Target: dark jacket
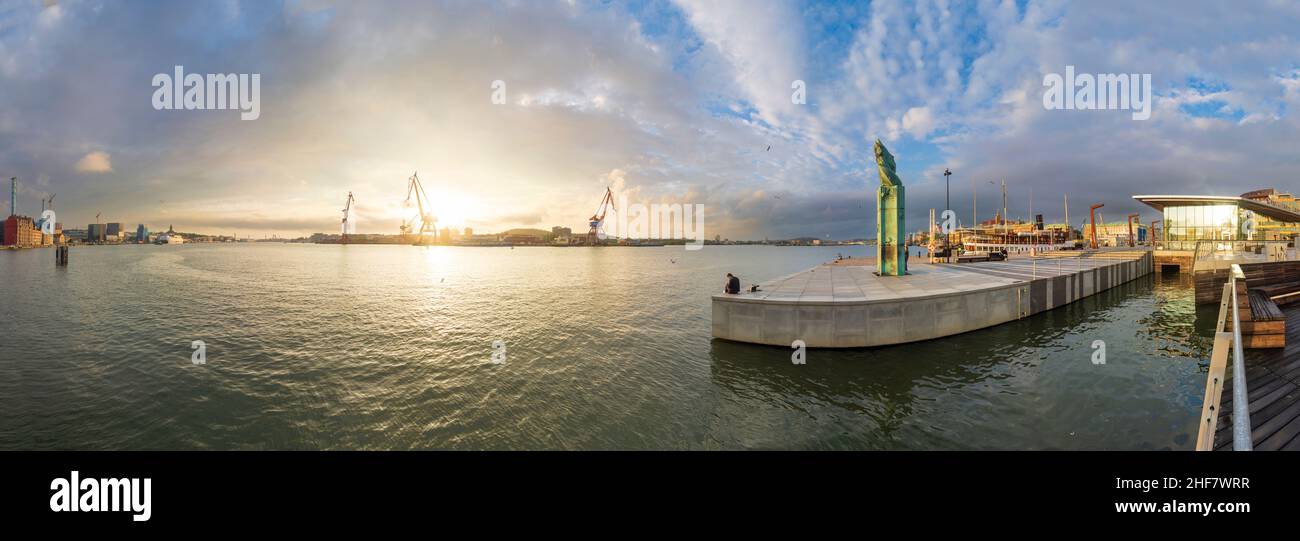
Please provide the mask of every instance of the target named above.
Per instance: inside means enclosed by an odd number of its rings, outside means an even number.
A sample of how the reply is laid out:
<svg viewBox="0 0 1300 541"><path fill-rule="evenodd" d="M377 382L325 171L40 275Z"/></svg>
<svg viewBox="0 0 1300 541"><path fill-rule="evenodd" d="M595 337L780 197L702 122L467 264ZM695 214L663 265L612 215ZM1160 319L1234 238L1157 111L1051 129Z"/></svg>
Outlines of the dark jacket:
<svg viewBox="0 0 1300 541"><path fill-rule="evenodd" d="M740 291L740 281L738 277L732 276L729 280L725 289L726 293L731 294L738 294Z"/></svg>

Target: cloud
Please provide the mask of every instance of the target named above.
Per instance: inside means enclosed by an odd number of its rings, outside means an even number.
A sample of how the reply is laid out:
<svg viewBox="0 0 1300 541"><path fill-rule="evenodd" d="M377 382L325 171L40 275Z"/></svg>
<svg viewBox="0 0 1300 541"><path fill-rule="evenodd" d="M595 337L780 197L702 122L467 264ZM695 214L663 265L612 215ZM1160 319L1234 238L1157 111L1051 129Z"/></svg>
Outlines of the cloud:
<svg viewBox="0 0 1300 541"><path fill-rule="evenodd" d="M1266 184L1294 191L1300 112L1300 7L1282 1L1235 7L1209 1L1073 2L1043 0L816 2L434 2L230 1L175 4L62 2L54 12L33 1L0 12L0 160L21 179L46 178L69 222L86 223L99 211L120 221L282 236L337 230L342 200L350 190L365 206L357 225L361 233L397 232L407 176L418 169L435 206L439 216L460 215L483 233L525 224L583 229L607 184L634 200L705 204L708 230L729 238L864 237L874 226L872 139L887 139L908 189L909 230L924 230L925 210L944 206L944 167L951 168L954 210L970 219L970 182L978 181L981 211L1001 205L988 180L1008 180L1013 217L1027 215L1031 189L1036 211L1060 219L1060 200L1104 202L1117 215L1141 209L1129 199L1135 191L1236 194ZM151 77L178 64L190 72L261 73L264 116L253 123L214 111L153 111ZM1133 122L1125 111L1045 111L1041 104L1043 75L1068 65L1083 73L1152 73L1156 88L1151 121ZM808 104L791 104L791 80L806 81ZM492 105L490 83L507 82L508 104Z"/></svg>
<svg viewBox="0 0 1300 541"><path fill-rule="evenodd" d="M778 125L798 109L791 99L792 81L808 79L803 65L804 41L800 25L790 23L800 17L792 3L785 0L772 0L756 3L743 0L677 0L694 28L721 56L727 64L740 97L754 106L758 115L769 124Z"/></svg>
<svg viewBox="0 0 1300 541"><path fill-rule="evenodd" d="M902 129L910 134L913 138L922 139L935 129L935 120L928 107L915 107L907 110L902 119Z"/></svg>
<svg viewBox="0 0 1300 541"><path fill-rule="evenodd" d="M106 173L112 171L111 157L108 153L101 151L93 151L88 153L78 160L75 166L76 171L88 173Z"/></svg>

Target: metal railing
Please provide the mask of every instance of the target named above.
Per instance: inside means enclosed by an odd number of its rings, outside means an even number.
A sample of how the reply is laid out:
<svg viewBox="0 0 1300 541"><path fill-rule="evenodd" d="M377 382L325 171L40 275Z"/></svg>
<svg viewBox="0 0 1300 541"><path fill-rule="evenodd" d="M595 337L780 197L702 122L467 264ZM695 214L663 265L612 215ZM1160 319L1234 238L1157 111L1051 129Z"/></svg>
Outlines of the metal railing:
<svg viewBox="0 0 1300 541"><path fill-rule="evenodd" d="M1245 375L1236 280L1245 278L1239 266L1233 265L1227 282L1223 287L1206 387L1196 448L1197 451L1212 451L1214 446L1227 362L1230 353L1233 360L1233 370L1234 388L1232 417L1234 450L1252 450L1250 433L1251 427ZM1230 320L1232 327L1231 333L1224 330Z"/></svg>
<svg viewBox="0 0 1300 541"><path fill-rule="evenodd" d="M1295 260L1294 251L1288 249L1288 241L1279 240L1233 241L1204 240L1196 242L1193 259L1193 272L1220 270L1228 269L1231 265L1241 263L1258 263Z"/></svg>
<svg viewBox="0 0 1300 541"><path fill-rule="evenodd" d="M1196 249L1198 241L1157 241L1154 246L1156 250L1169 251L1185 251L1194 252Z"/></svg>
<svg viewBox="0 0 1300 541"><path fill-rule="evenodd" d="M1232 412L1233 430L1233 451L1252 451L1251 429L1243 353L1238 299L1236 285L1238 280L1245 280L1244 274L1238 264L1232 264L1230 278L1228 284L1231 290L1232 300L1231 310L1233 323L1232 337L1233 353L1233 408Z"/></svg>

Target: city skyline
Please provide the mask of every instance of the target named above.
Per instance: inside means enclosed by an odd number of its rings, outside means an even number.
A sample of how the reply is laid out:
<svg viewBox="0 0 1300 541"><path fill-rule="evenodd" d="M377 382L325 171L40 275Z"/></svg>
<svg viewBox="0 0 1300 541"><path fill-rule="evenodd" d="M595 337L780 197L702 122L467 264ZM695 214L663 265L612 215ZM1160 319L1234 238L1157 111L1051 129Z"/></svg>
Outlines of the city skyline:
<svg viewBox="0 0 1300 541"><path fill-rule="evenodd" d="M1212 3L992 2L949 6L941 1L808 4L800 2L570 2L507 4L300 2L219 2L184 6L67 1L11 1L0 13L0 175L20 177L19 213L35 215L44 196L58 193L59 220L69 228L91 223L96 212L127 224L174 224L178 230L286 238L338 231L347 192L357 194L352 219L358 233L392 234L415 212L402 206L406 177L419 170L434 201L438 226L493 231L560 226L583 230L606 185L635 201L703 204L706 236L742 239L811 237L840 239L874 237L872 139L882 138L896 157L908 193L908 230L923 231L929 208L944 208L946 167L951 169L951 207L964 225L971 221L971 187L977 188L981 221L1001 205L1000 182L1008 182L1010 217L1029 218L1030 189L1035 213L1061 222L1065 194L1076 227L1091 203L1104 202L1108 216L1151 211L1130 199L1135 193L1208 193L1233 196L1258 187L1299 190L1289 177L1299 163L1292 142L1300 137L1300 43L1294 37L1300 6L1278 2L1245 13ZM1051 110L1044 107L1044 78L1076 67L1079 73L1150 74L1152 102L1148 121L1122 111ZM178 65L187 73L260 74L260 115L248 121L235 111L155 109L153 77L173 73Z"/></svg>

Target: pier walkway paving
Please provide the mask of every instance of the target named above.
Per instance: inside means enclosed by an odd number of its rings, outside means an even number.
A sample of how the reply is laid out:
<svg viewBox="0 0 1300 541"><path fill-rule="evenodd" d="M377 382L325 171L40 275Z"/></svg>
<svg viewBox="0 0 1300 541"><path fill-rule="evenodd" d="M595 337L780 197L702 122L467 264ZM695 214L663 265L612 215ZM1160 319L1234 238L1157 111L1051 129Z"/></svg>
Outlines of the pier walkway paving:
<svg viewBox="0 0 1300 541"><path fill-rule="evenodd" d="M1060 306L1150 273L1153 268L1151 253L1145 250L1055 253L1037 257L1014 258L1006 261L953 264L911 263L907 277L878 277L869 261L840 260L763 283L756 292L745 291L737 295L713 295L713 337L745 342L789 346L795 340L804 340L809 347L868 347L937 338L999 324Z"/></svg>

